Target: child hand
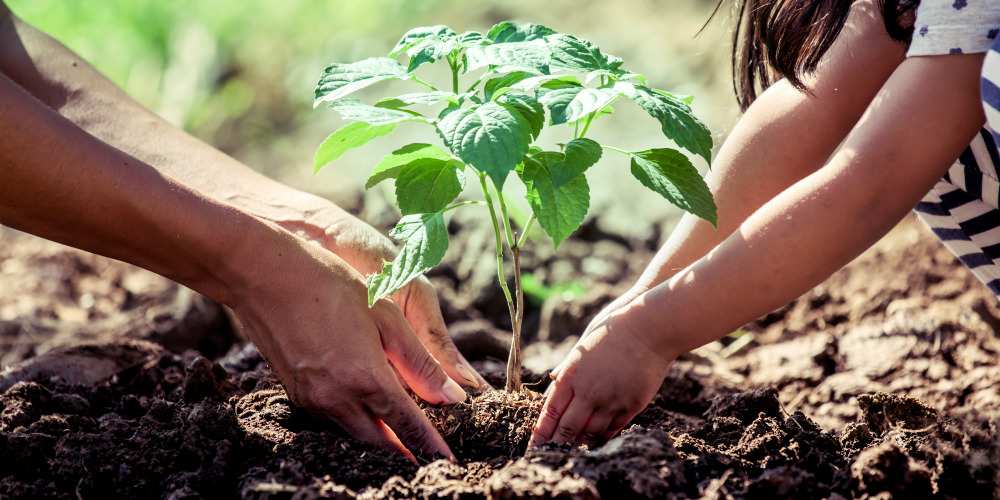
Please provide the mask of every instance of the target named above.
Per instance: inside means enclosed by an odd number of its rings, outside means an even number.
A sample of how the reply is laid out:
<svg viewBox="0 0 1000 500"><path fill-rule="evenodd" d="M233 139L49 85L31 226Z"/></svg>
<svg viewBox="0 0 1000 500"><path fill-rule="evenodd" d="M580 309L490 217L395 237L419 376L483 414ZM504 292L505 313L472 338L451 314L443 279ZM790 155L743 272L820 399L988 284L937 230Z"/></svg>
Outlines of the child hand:
<svg viewBox="0 0 1000 500"><path fill-rule="evenodd" d="M546 400L528 446L535 446L548 442L593 445L612 437L648 405L658 390L675 355L665 356L654 351L645 336L650 334L638 322L633 303L613 311L598 323L592 325L567 357L553 372L554 381L548 390Z"/></svg>

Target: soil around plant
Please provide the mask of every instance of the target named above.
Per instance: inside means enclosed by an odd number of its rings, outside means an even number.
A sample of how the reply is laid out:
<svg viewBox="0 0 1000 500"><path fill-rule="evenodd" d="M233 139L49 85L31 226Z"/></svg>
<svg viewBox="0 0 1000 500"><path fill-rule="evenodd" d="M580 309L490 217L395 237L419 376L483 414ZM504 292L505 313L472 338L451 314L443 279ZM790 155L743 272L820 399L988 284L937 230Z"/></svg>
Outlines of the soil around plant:
<svg viewBox="0 0 1000 500"><path fill-rule="evenodd" d="M5 343L0 381L0 498L990 498L998 496L1000 397L1000 309L995 298L918 225L908 221L871 251L798 300L718 342L681 358L674 364L654 401L621 435L594 449L551 445L525 450L547 377L526 368L525 381L540 381L530 393L484 392L457 406L424 408L459 458L411 463L400 456L358 443L332 424L297 409L254 348L234 338L220 309L193 293L178 304L179 287L143 271L10 232L0 232L0 341ZM526 320L528 366L540 370L564 353L601 303L624 287L656 248L655 238L636 240L600 231L599 221L588 223L577 240L566 241L559 254L527 253L524 265L544 284L575 282L589 292L571 302L558 295L532 304ZM471 236L458 239L446 265L432 277L441 291L444 312L461 349L496 387L502 387L505 310L487 269L467 261L479 243Z"/></svg>

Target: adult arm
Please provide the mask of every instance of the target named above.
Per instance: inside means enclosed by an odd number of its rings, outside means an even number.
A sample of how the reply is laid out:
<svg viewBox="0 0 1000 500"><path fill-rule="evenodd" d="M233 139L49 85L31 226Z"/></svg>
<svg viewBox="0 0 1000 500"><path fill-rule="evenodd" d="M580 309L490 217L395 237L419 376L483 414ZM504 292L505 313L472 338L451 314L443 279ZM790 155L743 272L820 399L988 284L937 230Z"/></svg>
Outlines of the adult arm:
<svg viewBox="0 0 1000 500"><path fill-rule="evenodd" d="M78 56L57 41L13 16L0 3L0 71L49 107L93 136L146 163L160 173L202 194L274 223L302 237L319 243L364 275L377 272L384 260L391 260L395 253L394 247L383 234L327 200L292 188L263 175L172 125L134 100ZM413 282L393 297L417 335L450 376L464 385L479 388L487 385L454 346L447 332L434 289L427 280L421 278Z"/></svg>
<svg viewBox="0 0 1000 500"><path fill-rule="evenodd" d="M464 400L464 391L450 379L418 340L397 305L384 300L369 310L361 274L336 254L310 243L249 210L206 194L204 185L186 183L181 174L169 175L150 162L163 159L147 151L144 160L95 136L17 84L3 72L0 81L0 223L84 249L136 264L178 281L232 308L237 318L281 378L290 396L308 409L333 418L359 438L416 453L450 455L449 449L400 384L393 370L421 397L435 404ZM62 110L75 101L79 88L65 95ZM88 127L85 107L81 104L79 120ZM12 21L0 11L0 19L8 29ZM164 136L173 130L163 126Z"/></svg>

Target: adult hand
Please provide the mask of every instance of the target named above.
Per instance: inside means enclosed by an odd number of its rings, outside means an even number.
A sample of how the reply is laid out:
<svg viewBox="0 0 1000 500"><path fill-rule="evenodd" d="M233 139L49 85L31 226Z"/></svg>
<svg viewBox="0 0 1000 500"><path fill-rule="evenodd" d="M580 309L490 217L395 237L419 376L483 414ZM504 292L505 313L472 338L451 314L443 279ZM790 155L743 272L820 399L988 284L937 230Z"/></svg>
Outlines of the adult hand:
<svg viewBox="0 0 1000 500"><path fill-rule="evenodd" d="M373 227L326 200L302 192L284 191L275 193L266 200L235 197L230 201L263 218L270 220L304 240L313 242L333 253L362 275L380 272L383 262L394 258L396 251L389 239ZM488 382L473 368L456 347L448 333L434 288L426 278L421 277L411 281L408 285L392 296L392 300L400 309L418 339L441 365L449 376L462 385L477 390L489 388Z"/></svg>
<svg viewBox="0 0 1000 500"><path fill-rule="evenodd" d="M332 418L356 438L424 456L442 455L453 457L448 447L401 385L400 378L421 398L433 404L454 403L464 400L467 395L442 369L412 331L399 308L393 302L382 300L369 309L362 276L332 253L274 226L268 238L241 253L248 254L247 277L231 295L230 305L240 327L257 346L279 376L292 399L311 412Z"/></svg>
<svg viewBox="0 0 1000 500"><path fill-rule="evenodd" d="M381 238L387 253L378 254L361 239L351 241L361 221L339 224L341 231L326 232L344 213L325 200L292 189L262 175L173 126L140 105L61 44L2 11L0 27L0 105L5 119L0 121L0 223L138 265L182 283L231 307L251 338L271 362L294 399L315 410L332 416L359 437L384 443L395 439L385 425L416 452L447 452L447 448L403 390L392 369L422 397L432 402L457 401L465 396L420 343L422 338L435 356L462 382L482 380L474 376L459 376L464 370L447 336L433 292L425 282L413 285L395 298L407 313L388 300L369 310L360 273L375 272L392 248L375 230L373 239ZM293 231L296 224L309 229L301 239L274 225ZM324 248L305 243L311 238ZM53 170L59 175L38 175Z"/></svg>
<svg viewBox="0 0 1000 500"><path fill-rule="evenodd" d="M535 446L548 442L596 445L612 437L649 404L659 388L674 357L656 353L643 337L642 325L636 323L634 316L629 314L631 304L616 308L590 327L566 358L552 373L554 380L546 394L546 400L528 446Z"/></svg>

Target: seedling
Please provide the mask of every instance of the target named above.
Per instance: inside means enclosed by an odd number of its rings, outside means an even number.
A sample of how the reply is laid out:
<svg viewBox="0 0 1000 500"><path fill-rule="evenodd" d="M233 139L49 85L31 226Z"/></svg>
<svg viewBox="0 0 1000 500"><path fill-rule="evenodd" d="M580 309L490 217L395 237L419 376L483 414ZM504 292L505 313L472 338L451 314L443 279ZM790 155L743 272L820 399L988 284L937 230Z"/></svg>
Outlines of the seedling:
<svg viewBox="0 0 1000 500"><path fill-rule="evenodd" d="M624 155L630 162L630 173L641 183L680 208L716 224L716 209L711 193L688 157L677 149L666 147L632 151L601 144L586 136L595 121L612 113L614 100L628 98L658 121L663 134L680 148L710 161L712 139L708 128L691 112L690 99L648 86L644 76L624 69L622 59L605 53L587 40L540 25L505 21L494 25L485 35L478 32L457 33L445 26L418 27L407 32L386 57L374 57L351 63L329 65L324 71L315 89L315 105L326 104L349 123L328 136L315 153L314 166L317 171L347 151L393 131L403 123L433 128L444 148L428 143L411 143L392 152L374 167L366 187L394 178L397 204L403 216L389 234L402 244L397 257L367 279L369 306L395 292L442 261L449 243L444 214L459 207L486 205L495 238L497 277L509 310L513 337L506 371L508 392L520 390L520 341L525 307L520 255L536 222L557 247L583 223L589 207L591 191L584 173L608 150ZM513 171L524 185L532 216L518 229L509 214L503 187ZM371 105L349 97L357 91L386 80L407 81L421 87L420 91L382 99ZM450 85L442 89L417 75L419 68L442 60L450 69ZM552 151L533 145L544 128L559 126L567 130L566 141ZM457 201L468 175L480 184L483 200ZM512 261L513 292L509 286L504 262Z"/></svg>

